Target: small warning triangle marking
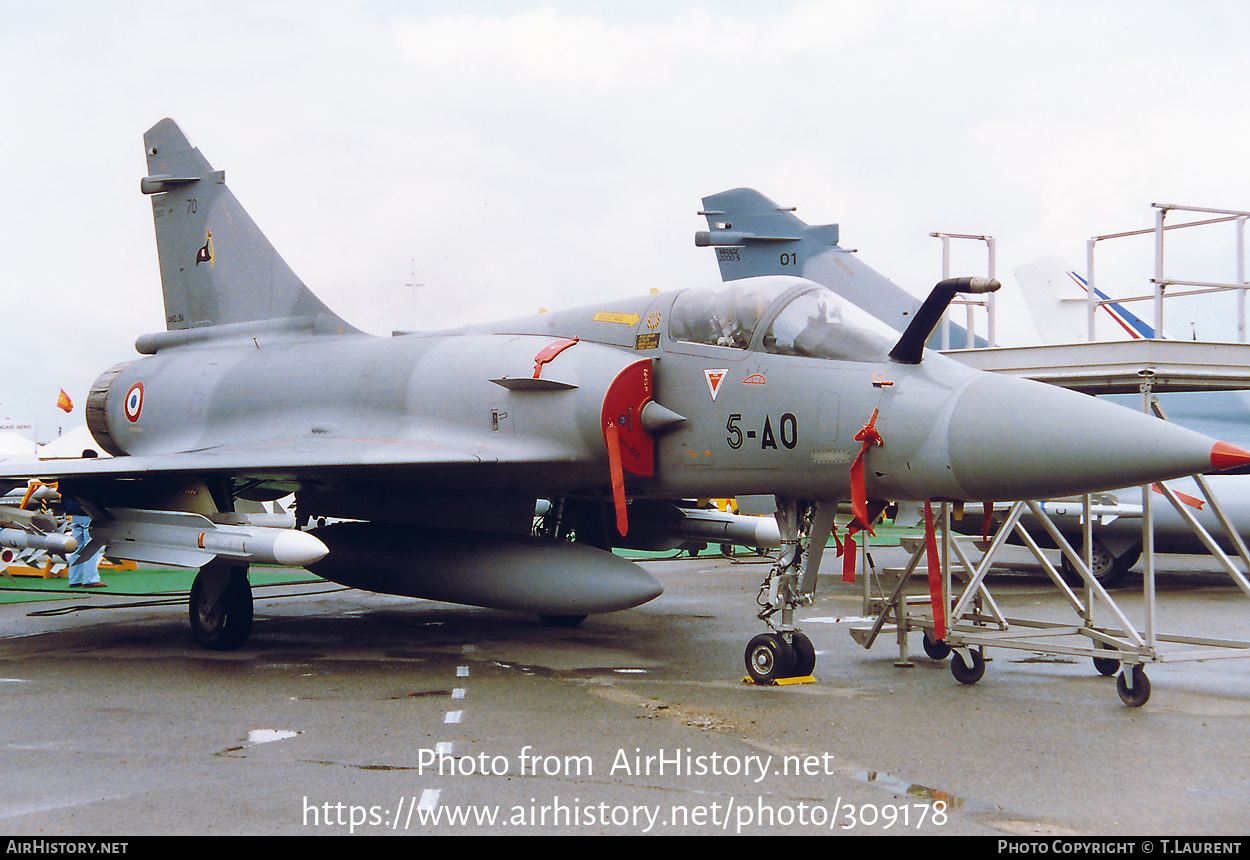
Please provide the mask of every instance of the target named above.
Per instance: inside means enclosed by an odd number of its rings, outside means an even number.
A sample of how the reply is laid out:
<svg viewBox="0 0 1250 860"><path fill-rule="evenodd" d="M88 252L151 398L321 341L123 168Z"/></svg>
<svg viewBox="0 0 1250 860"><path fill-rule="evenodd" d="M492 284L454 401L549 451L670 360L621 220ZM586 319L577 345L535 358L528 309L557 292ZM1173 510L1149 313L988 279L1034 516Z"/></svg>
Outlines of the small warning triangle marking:
<svg viewBox="0 0 1250 860"><path fill-rule="evenodd" d="M711 397L715 401L721 384L728 372L727 368L723 369L705 369L705 376Z"/></svg>

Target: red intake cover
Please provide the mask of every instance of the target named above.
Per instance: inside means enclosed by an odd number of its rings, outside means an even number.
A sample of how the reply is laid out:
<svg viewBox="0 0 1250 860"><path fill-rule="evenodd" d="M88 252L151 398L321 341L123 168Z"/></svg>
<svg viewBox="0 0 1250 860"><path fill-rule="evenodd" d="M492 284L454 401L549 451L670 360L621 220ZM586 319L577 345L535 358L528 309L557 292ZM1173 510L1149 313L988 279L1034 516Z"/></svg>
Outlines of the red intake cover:
<svg viewBox="0 0 1250 860"><path fill-rule="evenodd" d="M652 476L654 472L654 440L644 429L641 422L641 412L644 405L652 399L652 359L642 359L630 365L620 372L609 388L604 400L601 416L601 426L605 428L608 423L615 423L622 467L625 471L642 476ZM605 444L612 444L605 431Z"/></svg>

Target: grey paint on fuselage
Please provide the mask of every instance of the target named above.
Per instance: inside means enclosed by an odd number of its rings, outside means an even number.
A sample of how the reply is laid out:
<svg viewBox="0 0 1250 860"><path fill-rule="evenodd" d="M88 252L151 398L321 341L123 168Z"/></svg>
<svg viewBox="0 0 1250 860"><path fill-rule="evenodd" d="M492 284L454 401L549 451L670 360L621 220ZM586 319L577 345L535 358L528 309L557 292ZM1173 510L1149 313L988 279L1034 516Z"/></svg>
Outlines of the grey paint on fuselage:
<svg viewBox="0 0 1250 860"><path fill-rule="evenodd" d="M856 255L839 246L838 225L810 226L753 189L741 188L702 198L710 232L700 235L699 244L733 243L714 247L722 277L727 281L764 274L795 271L829 288L901 332L913 318L920 302L861 262ZM1250 446L1250 391L1215 391L1157 395L1169 419L1180 425L1241 447ZM1155 542L1159 552L1203 552L1206 548L1178 513L1160 496L1156 496ZM1141 544L1141 521L1135 516L1124 516L1094 523L1095 534L1115 556L1135 551ZM1243 537L1250 537L1250 484L1233 476L1219 476L1217 496ZM1140 509L1140 487L1107 491L1112 505L1117 500L1128 509ZM1057 526L1073 541L1081 540L1079 516L1054 516ZM1141 410L1141 395L1109 395L1102 399L1137 411ZM1209 531L1219 536L1222 532L1206 504L1199 515ZM951 324L951 347L962 348L967 332ZM1178 486L1189 495L1198 495L1196 486L1182 482ZM939 347L940 337L935 331L928 345ZM985 408L998 405L990 399ZM1218 537L1228 547L1227 538Z"/></svg>
<svg viewBox="0 0 1250 860"><path fill-rule="evenodd" d="M266 469L271 480L330 482L342 466L375 467L370 480L385 486L411 483L403 464L413 460L423 495L526 491L544 496L591 492L602 486L605 462L597 419L604 392L618 370L637 358L659 357L655 400L683 415L697 417L659 439L655 479L630 478L631 494L660 498L773 492L782 484L790 494L847 496L849 464L860 447L853 434L879 409L882 430L906 420L877 458L868 486L874 497L906 497L923 491L956 498L968 495L940 464L950 457L940 414L978 375L937 354L913 369L882 362L822 362L743 349L671 341L663 326L675 293L644 297L635 305L611 303L488 326L498 334L463 332L383 339L349 335L324 338L275 334L224 345L204 344L173 348L125 367L110 384L119 393L142 381L145 391L141 423L125 420L123 398L115 396L108 426L114 444L127 454L151 457L198 451L210 468L215 452L228 448L232 459L253 450L258 458L272 453L266 440L282 440L284 456L299 468L274 464ZM566 391L509 391L489 381L493 378L530 376L534 357L552 338L577 335L584 340L548 364L542 375L578 386ZM634 330L659 313L659 348L636 350ZM593 316L605 312L638 316L640 324L595 323ZM714 400L705 377L708 369L727 371ZM429 456L476 468L430 470ZM815 285L795 278L779 304ZM735 450L729 420L738 414L744 444ZM910 407L896 418L890 405L902 397ZM591 339L631 343L627 349L595 343ZM500 429L491 429L492 413L507 416ZM256 418L263 414L265 438L256 438ZM315 514L342 517L345 511L326 509ZM893 385L873 386L874 373Z"/></svg>
<svg viewBox="0 0 1250 860"><path fill-rule="evenodd" d="M1140 512L1142 504L1142 492L1140 486L1098 494L1098 501L1108 505L1123 505L1129 514L1117 517L1108 516L1102 521L1095 520L1094 534L1117 556L1140 546L1142 541ZM1187 554L1208 552L1200 538L1161 493L1153 491L1152 515L1154 522L1156 550L1160 552ZM1250 497L1244 492L1247 478L1241 475L1210 475L1205 478L1214 496L1244 539L1250 538ZM1234 549L1196 483L1188 478L1166 482L1168 487L1181 495L1182 502L1225 551L1232 553ZM1078 521L1072 528L1075 539L1079 538L1079 517L1055 518L1062 529L1074 519Z"/></svg>
<svg viewBox="0 0 1250 860"><path fill-rule="evenodd" d="M1240 447L1250 446L1250 391L1211 391L1204 392L1163 393L1156 395L1169 420L1195 431L1227 441ZM1126 514L1093 517L1092 534L1127 570L1143 546L1141 510L1142 504L1142 487L1126 487L1098 494L1097 502L1111 507L1122 506ZM1204 554L1209 551L1192 527L1163 495L1157 492L1152 496L1153 540L1156 552L1179 554ZM1250 476L1239 470L1236 474L1209 475L1206 479L1214 497L1243 541L1250 541ZM1226 552L1234 552L1234 547L1197 484L1188 478L1166 482L1174 492L1178 492L1191 513ZM1051 515L1052 521L1075 547L1083 541L1082 517L1078 513ZM1110 395L1102 398L1130 409L1141 407L1141 395Z"/></svg>

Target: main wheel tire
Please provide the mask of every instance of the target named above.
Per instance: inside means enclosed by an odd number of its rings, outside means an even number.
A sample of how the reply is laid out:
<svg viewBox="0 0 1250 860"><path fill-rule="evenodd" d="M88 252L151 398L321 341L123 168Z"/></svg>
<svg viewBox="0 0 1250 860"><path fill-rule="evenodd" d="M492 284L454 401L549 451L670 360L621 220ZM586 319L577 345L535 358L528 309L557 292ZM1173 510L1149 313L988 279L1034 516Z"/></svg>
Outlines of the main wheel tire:
<svg viewBox="0 0 1250 860"><path fill-rule="evenodd" d="M571 628L579 626L587 617L587 615L560 615L540 614L539 617L542 623L548 626L566 628Z"/></svg>
<svg viewBox="0 0 1250 860"><path fill-rule="evenodd" d="M221 651L237 650L248 638L253 621L253 602L251 588L247 578L247 567L229 569L230 581L216 602L212 600L204 572L197 574L193 583L189 598L189 618L193 637L197 644L206 649Z"/></svg>
<svg viewBox="0 0 1250 860"><path fill-rule="evenodd" d="M749 643L744 654L747 672L756 683L768 683L790 676L795 664L795 654L793 648L777 633L766 633L755 636Z"/></svg>

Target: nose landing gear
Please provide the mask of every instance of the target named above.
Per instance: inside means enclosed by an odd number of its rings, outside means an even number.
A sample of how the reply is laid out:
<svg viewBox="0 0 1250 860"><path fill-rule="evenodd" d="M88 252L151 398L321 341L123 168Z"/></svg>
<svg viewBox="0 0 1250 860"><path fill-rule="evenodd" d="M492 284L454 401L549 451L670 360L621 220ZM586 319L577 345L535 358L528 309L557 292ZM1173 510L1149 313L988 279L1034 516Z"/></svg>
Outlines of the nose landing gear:
<svg viewBox="0 0 1250 860"><path fill-rule="evenodd" d="M815 668L816 652L811 640L794 625L794 610L800 606L810 604L814 595L821 555L832 531L834 504L824 502L808 503L777 497L777 516L781 537L781 550L778 559L761 585L757 601L761 607L757 617L774 629L751 638L744 655L747 673L756 684L771 684L785 679L810 677ZM780 623L776 624L770 619L780 612Z"/></svg>

